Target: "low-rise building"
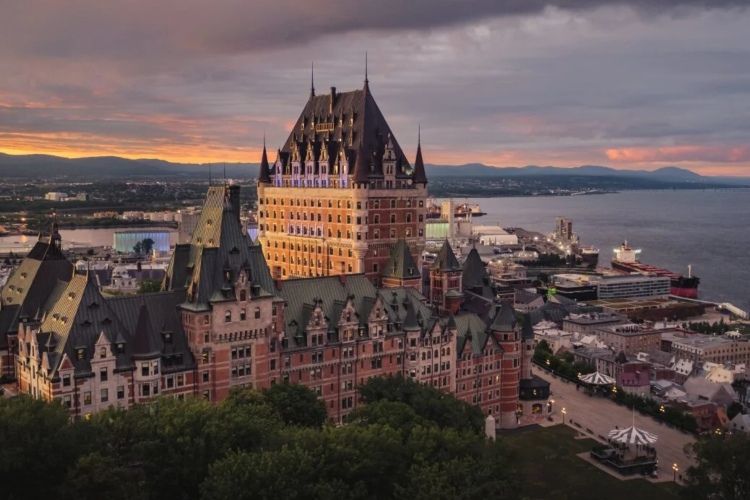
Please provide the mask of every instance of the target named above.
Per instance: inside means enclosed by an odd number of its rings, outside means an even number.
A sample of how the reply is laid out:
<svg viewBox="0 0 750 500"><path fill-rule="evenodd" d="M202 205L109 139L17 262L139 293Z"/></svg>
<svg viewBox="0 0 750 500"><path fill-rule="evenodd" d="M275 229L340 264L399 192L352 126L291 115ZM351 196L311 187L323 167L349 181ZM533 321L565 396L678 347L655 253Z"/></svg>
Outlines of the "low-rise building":
<svg viewBox="0 0 750 500"><path fill-rule="evenodd" d="M616 352L623 352L627 355L635 356L639 352L648 352L652 350L657 349L661 346L661 333L659 330L649 329L637 324L621 324L609 326L601 327L596 330L596 334L598 339Z"/></svg>
<svg viewBox="0 0 750 500"><path fill-rule="evenodd" d="M586 334L595 333L597 329L607 326L619 325L626 322L626 317L613 313L597 312L599 313L577 314L571 314L562 321L564 331L575 333Z"/></svg>
<svg viewBox="0 0 750 500"><path fill-rule="evenodd" d="M597 295L599 300L622 299L644 299L656 297L664 298L668 298L670 291L671 281L669 277L650 276L642 275L629 275L627 276L604 276L597 284Z"/></svg>

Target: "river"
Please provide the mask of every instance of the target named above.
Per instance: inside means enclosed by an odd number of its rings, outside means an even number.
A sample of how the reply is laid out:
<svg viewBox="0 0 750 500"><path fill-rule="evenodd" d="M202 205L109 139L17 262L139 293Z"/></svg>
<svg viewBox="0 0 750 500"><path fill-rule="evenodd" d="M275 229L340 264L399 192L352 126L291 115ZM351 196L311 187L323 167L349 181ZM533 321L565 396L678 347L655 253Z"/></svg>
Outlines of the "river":
<svg viewBox="0 0 750 500"><path fill-rule="evenodd" d="M642 249L641 262L686 274L688 265L693 265L693 274L700 277L699 297L708 300L732 303L746 310L750 308L750 198L750 190L678 190L674 191L631 191L612 194L556 197L485 198L468 199L468 203L477 203L488 215L474 219L478 225L499 223L503 227L519 227L548 234L554 231L556 216L572 218L574 230L580 237L583 244L600 248L599 263L605 265L611 259L614 249L626 239L631 246ZM457 204L464 199L454 199Z"/></svg>

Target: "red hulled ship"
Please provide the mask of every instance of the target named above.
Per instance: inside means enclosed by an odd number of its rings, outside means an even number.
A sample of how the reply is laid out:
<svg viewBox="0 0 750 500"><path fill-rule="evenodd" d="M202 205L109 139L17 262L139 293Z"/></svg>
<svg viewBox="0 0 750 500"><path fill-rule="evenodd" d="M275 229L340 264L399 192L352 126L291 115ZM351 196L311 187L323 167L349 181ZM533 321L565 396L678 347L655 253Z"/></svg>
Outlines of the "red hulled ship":
<svg viewBox="0 0 750 500"><path fill-rule="evenodd" d="M670 271L645 264L639 262L638 255L641 251L640 249L632 249L628 245L626 240L618 249L615 249L615 254L612 260L612 268L623 273L635 273L653 274L657 276L669 277L671 282L670 293L672 295L694 299L698 297L698 287L700 280L698 277L692 276L692 271L691 266L688 266L688 277Z"/></svg>

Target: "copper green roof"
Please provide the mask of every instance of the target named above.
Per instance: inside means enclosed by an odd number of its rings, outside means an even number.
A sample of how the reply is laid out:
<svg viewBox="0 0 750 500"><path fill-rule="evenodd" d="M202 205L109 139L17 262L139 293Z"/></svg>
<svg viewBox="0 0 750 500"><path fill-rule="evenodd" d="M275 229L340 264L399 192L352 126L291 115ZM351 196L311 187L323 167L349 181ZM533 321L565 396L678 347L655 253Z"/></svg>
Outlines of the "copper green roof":
<svg viewBox="0 0 750 500"><path fill-rule="evenodd" d="M199 310L208 309L210 303L227 300L234 300L234 284L242 271L248 274L251 285L251 296L256 297L273 295L275 287L259 243L254 243L242 229L239 217L239 186L215 186L209 188L204 205L190 244L177 246L170 262L165 279L165 289L170 290L187 290L187 301L183 307Z"/></svg>
<svg viewBox="0 0 750 500"><path fill-rule="evenodd" d="M419 266L417 265L405 240L400 238L392 249L388 260L385 264L383 270L383 277L397 278L401 280L418 278L421 279L421 274Z"/></svg>
<svg viewBox="0 0 750 500"><path fill-rule="evenodd" d="M461 271L462 269L448 241L446 240L437 255L436 260L432 263L431 269L439 271L445 271L449 272L454 271Z"/></svg>

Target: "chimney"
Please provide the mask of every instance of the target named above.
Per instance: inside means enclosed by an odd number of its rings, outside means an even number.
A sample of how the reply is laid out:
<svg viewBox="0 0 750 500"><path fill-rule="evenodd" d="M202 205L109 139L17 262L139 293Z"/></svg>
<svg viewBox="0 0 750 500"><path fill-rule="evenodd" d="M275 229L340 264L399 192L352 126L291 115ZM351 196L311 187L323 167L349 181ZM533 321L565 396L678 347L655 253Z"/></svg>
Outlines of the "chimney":
<svg viewBox="0 0 750 500"><path fill-rule="evenodd" d="M282 280L280 279L276 279L274 280L275 284L277 290L281 290L282 286Z"/></svg>
<svg viewBox="0 0 750 500"><path fill-rule="evenodd" d="M339 277L340 283L343 285L347 284L346 283L346 275L344 274L340 274Z"/></svg>
<svg viewBox="0 0 750 500"><path fill-rule="evenodd" d="M336 97L336 87L331 87L329 106L329 112L332 113L334 108Z"/></svg>
<svg viewBox="0 0 750 500"><path fill-rule="evenodd" d="M229 199L231 207L233 214L237 217L238 221L240 217L240 186L236 184L231 184L226 188L228 192Z"/></svg>

